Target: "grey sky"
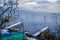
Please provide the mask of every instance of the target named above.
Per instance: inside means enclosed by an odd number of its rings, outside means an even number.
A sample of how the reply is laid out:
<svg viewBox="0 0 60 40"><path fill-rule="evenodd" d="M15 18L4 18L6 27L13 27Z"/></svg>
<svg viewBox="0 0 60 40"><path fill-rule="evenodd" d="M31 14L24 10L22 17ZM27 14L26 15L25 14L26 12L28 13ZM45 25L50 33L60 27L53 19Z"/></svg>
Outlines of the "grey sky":
<svg viewBox="0 0 60 40"><path fill-rule="evenodd" d="M34 11L41 12L39 11L45 12L49 12L60 13L60 5L59 0L19 0L19 8L26 10Z"/></svg>

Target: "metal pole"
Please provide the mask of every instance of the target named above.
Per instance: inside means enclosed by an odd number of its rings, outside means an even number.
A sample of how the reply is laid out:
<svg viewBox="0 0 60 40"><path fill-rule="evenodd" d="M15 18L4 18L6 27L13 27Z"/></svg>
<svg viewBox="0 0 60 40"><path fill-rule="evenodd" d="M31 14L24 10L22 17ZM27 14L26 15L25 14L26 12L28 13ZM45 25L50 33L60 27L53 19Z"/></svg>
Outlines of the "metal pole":
<svg viewBox="0 0 60 40"><path fill-rule="evenodd" d="M58 22L58 17L57 16L59 15L56 15L56 29L58 30L56 30L58 33L57 33L59 37L59 27ZM57 39L59 40L59 38Z"/></svg>
<svg viewBox="0 0 60 40"><path fill-rule="evenodd" d="M17 4L16 5L16 6L18 10L18 14L19 14L18 17L19 15L19 20L22 21L23 31L23 35L24 35L25 29L24 28L24 23L21 15L21 11L19 12L19 9ZM19 3L18 2L18 0L16 0L16 3ZM23 40L24 40L24 36L23 37Z"/></svg>

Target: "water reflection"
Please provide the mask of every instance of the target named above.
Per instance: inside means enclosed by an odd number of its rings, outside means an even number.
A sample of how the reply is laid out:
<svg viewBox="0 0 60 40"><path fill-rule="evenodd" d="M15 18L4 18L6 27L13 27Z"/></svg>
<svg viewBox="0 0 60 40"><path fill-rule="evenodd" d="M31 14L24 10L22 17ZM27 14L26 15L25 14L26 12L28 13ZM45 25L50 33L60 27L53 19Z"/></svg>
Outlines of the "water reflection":
<svg viewBox="0 0 60 40"><path fill-rule="evenodd" d="M25 28L24 26L25 30L27 30L31 32L31 34L32 34L38 31L39 30L40 30L46 26L48 25L50 27L50 31L51 29L55 31L56 21L55 23L56 16L51 16L53 15L49 16L47 14L47 16L35 14L22 14L22 17L24 21L24 24ZM60 18L58 16L57 20L59 20ZM58 24L60 23L58 22L57 22Z"/></svg>

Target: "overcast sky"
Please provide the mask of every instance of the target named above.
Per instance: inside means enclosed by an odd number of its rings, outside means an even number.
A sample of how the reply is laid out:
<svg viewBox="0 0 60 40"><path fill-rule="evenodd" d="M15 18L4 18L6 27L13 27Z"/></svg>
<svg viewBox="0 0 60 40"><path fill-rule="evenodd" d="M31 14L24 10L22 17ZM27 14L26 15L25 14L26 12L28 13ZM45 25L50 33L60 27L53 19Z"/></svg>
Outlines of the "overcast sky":
<svg viewBox="0 0 60 40"><path fill-rule="evenodd" d="M19 8L25 10L35 11L40 12L40 11L45 12L51 12L56 13L60 13L60 0L19 0Z"/></svg>

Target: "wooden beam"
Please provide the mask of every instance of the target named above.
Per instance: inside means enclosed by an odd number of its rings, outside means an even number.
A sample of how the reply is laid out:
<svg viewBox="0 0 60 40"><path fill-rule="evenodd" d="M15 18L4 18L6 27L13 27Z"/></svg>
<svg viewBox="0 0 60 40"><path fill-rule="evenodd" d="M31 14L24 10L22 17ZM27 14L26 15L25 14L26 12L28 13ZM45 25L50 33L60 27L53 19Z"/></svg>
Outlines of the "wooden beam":
<svg viewBox="0 0 60 40"><path fill-rule="evenodd" d="M22 22L17 22L19 23L16 23L10 26L5 28L6 29L16 26L20 24L22 24Z"/></svg>
<svg viewBox="0 0 60 40"><path fill-rule="evenodd" d="M49 27L47 25L46 27L42 29L34 34L33 35L33 36L37 36L38 35L42 32L48 29Z"/></svg>

